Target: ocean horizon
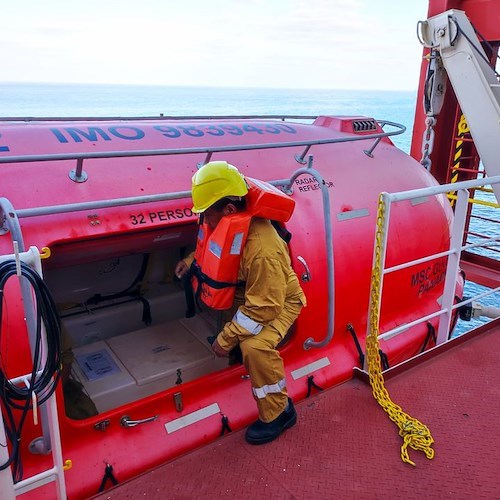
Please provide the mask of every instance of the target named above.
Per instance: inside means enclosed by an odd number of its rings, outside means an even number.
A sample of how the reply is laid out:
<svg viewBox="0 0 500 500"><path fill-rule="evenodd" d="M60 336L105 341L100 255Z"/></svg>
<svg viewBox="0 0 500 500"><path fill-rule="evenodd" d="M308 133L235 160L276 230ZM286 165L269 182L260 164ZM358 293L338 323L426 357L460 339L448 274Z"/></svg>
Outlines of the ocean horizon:
<svg viewBox="0 0 500 500"><path fill-rule="evenodd" d="M294 89L188 86L135 85L119 84L14 83L0 83L0 117L126 117L239 115L293 115L308 116L331 115L355 115L396 122L406 126L407 132L394 138L395 145L409 153L416 100L416 91L399 91L323 89Z"/></svg>

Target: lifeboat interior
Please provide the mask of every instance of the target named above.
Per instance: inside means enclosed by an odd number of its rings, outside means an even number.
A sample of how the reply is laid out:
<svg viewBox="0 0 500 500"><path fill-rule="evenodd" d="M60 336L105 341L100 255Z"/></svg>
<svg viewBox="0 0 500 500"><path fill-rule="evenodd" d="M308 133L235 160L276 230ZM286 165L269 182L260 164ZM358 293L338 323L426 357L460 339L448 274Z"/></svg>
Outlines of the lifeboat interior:
<svg viewBox="0 0 500 500"><path fill-rule="evenodd" d="M55 244L44 275L58 308L61 319L63 342L63 363L70 373L70 380L91 399L99 414L227 367L228 359L215 357L207 338L216 334L221 325L223 313L199 309L194 317L186 318L186 302L183 283L175 277L175 266L180 259L192 250L197 228L195 223L164 230L76 242ZM72 414L65 400L68 417Z"/></svg>

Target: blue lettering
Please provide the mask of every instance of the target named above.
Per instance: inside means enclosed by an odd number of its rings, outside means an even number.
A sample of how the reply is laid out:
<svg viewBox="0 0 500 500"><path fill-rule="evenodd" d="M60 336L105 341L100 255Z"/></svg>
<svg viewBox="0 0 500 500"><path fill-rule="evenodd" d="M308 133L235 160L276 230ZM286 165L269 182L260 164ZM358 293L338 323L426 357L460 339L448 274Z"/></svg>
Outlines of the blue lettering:
<svg viewBox="0 0 500 500"><path fill-rule="evenodd" d="M211 125L206 127L206 133L210 135L219 136L220 136L224 135L224 131L218 127L216 126Z"/></svg>
<svg viewBox="0 0 500 500"><path fill-rule="evenodd" d="M153 129L159 131L164 136L170 138L178 138L183 135L193 137L201 137L205 135L218 136L222 136L227 134L238 136L249 133L264 134L279 134L284 132L292 134L296 134L298 130L286 124L278 123L271 125L266 123L252 122L238 126L228 123L220 123L216 126L212 125L204 125L200 126L190 125L179 125L175 127L168 125L163 125L153 126ZM60 143L67 143L71 140L77 143L85 141L95 142L100 141L111 141L114 137L126 140L142 140L146 135L143 129L131 126L119 125L110 127L106 130L99 127L91 127L77 128L73 127L59 128L50 128L51 131ZM0 146L0 152L9 150L8 146Z"/></svg>
<svg viewBox="0 0 500 500"><path fill-rule="evenodd" d="M178 138L184 135L195 137L201 137L205 135L218 136L222 136L228 134L238 136L248 133L267 134L279 134L283 132L292 134L296 134L298 130L286 124L280 123L273 125L260 122L250 122L239 126L228 123L219 123L217 126L213 125L203 125L199 126L191 125L179 125L176 127L168 125L154 126L153 128L162 133L165 137L172 138ZM123 137L135 139L143 138L142 137Z"/></svg>
<svg viewBox="0 0 500 500"><path fill-rule="evenodd" d="M182 125L178 127L186 134L186 135L194 137L200 137L204 135L203 131L194 126L182 126Z"/></svg>
<svg viewBox="0 0 500 500"><path fill-rule="evenodd" d="M286 132L295 134L296 132L296 130L292 127L288 125L280 123L281 124L276 124L276 127Z"/></svg>
<svg viewBox="0 0 500 500"><path fill-rule="evenodd" d="M68 141L64 136L60 130L56 128L51 128L52 133L54 134L61 144L62 143L68 143Z"/></svg>
<svg viewBox="0 0 500 500"><path fill-rule="evenodd" d="M98 140L98 135L103 139L107 141L112 140L101 128L95 127L88 127L88 131L86 131L70 127L65 129L75 142L82 142L82 138L80 136L90 141L94 142Z"/></svg>
<svg viewBox="0 0 500 500"><path fill-rule="evenodd" d="M170 126L165 126L161 125L163 126L154 126L153 128L156 130L160 131L165 137L174 138L180 137L181 133L174 127Z"/></svg>
<svg viewBox="0 0 500 500"><path fill-rule="evenodd" d="M264 133L263 130L256 127L252 125L245 124L244 126L243 124L243 130L246 132L254 132L259 134L263 134Z"/></svg>
<svg viewBox="0 0 500 500"><path fill-rule="evenodd" d="M144 138L145 134L141 129L134 127L117 126L115 127L110 127L109 132L113 135L119 138L129 140L138 140ZM126 135L122 132L119 132L118 129L123 130L132 131L132 135Z"/></svg>
<svg viewBox="0 0 500 500"><path fill-rule="evenodd" d="M2 152L9 151L9 147L7 146L0 146L0 152ZM1 138L1 133L0 136Z"/></svg>

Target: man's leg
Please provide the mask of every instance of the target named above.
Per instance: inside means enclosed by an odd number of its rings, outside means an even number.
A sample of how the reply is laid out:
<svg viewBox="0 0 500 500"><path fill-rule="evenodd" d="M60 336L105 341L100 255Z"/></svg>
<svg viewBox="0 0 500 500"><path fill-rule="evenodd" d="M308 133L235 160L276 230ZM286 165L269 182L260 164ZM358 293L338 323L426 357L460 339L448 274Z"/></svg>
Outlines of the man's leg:
<svg viewBox="0 0 500 500"><path fill-rule="evenodd" d="M258 335L245 338L240 344L243 356L243 362L250 376L253 394L258 406L260 420L267 423L272 421L280 415L287 405L288 399L283 361L279 353L275 348L281 339L279 333L272 327L264 327Z"/></svg>

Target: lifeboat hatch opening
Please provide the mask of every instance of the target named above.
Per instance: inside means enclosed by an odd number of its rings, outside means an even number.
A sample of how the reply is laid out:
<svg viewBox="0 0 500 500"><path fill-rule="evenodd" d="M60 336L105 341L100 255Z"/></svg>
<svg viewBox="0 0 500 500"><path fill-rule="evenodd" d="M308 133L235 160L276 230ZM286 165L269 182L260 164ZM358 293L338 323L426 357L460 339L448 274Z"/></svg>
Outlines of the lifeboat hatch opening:
<svg viewBox="0 0 500 500"><path fill-rule="evenodd" d="M216 334L221 320L215 311L203 310L190 319L185 318L186 303L183 285L173 274L178 260L191 251L197 228L194 224L150 232L116 236L92 240L52 245L52 255L44 272L45 279L57 305L62 324L63 364L63 385L66 413L69 418L81 419L93 416L146 397L227 367L228 359L214 356L207 338Z"/></svg>

